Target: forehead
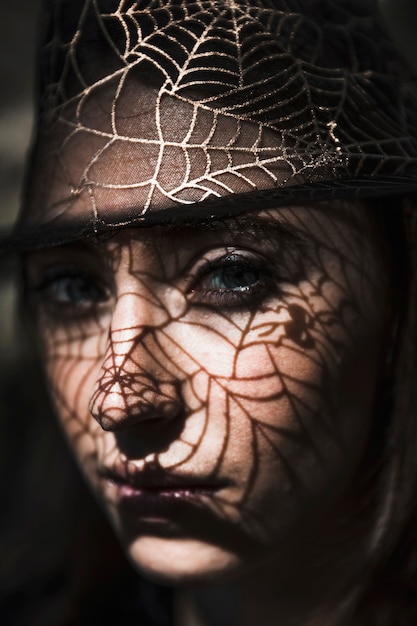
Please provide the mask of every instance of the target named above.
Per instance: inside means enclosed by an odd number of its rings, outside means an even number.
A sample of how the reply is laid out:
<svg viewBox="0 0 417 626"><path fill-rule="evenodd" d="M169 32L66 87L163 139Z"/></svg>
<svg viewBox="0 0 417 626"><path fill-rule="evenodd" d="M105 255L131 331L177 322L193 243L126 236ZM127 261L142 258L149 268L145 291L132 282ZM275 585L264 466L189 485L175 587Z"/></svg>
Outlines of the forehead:
<svg viewBox="0 0 417 626"><path fill-rule="evenodd" d="M283 181L293 172L283 156L281 135L274 130L236 116L212 110L203 104L145 84L133 76L127 75L122 82L116 78L89 92L75 108L71 105L64 108L59 119L43 137L38 153L38 172L29 206L30 216L48 220L87 215L104 219L117 215L122 219L134 211L139 214L148 210L159 210L177 204L193 204L209 197L248 192L269 187L277 180Z"/></svg>

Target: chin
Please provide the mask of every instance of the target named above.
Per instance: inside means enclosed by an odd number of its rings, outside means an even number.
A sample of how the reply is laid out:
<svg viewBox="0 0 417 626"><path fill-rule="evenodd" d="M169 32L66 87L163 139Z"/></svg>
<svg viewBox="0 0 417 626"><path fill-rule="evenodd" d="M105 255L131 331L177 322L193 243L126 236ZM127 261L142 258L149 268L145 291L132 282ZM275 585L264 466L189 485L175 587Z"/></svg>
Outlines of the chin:
<svg viewBox="0 0 417 626"><path fill-rule="evenodd" d="M222 582L234 577L241 567L241 559L236 555L228 552L222 548L204 543L194 539L180 538L169 538L150 536L141 536L132 541L125 548L128 558L136 569L147 578L162 585L173 586L203 585Z"/></svg>

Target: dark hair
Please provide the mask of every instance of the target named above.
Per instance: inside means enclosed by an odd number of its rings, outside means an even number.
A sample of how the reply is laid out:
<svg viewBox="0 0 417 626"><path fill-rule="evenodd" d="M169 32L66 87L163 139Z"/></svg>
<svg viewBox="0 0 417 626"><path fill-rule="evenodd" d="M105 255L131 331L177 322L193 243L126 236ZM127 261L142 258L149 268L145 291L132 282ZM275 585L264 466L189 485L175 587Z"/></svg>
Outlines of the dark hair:
<svg viewBox="0 0 417 626"><path fill-rule="evenodd" d="M417 337L417 242L415 198L407 198L401 201L401 206L392 206L391 211L396 213L396 219L403 222L405 239L399 242L401 256L405 257L406 265L395 268L394 281L399 277L401 285L405 276L404 294L395 294L398 300L392 304L397 311L388 345L385 364L370 443L370 449L381 448L375 459L374 474L376 479L371 491L376 512L369 544L367 580L358 595L355 624L377 624L390 625L415 623L417 615L417 516L417 457L415 453L417 442L417 397L415 383L417 372L417 353L415 348Z"/></svg>

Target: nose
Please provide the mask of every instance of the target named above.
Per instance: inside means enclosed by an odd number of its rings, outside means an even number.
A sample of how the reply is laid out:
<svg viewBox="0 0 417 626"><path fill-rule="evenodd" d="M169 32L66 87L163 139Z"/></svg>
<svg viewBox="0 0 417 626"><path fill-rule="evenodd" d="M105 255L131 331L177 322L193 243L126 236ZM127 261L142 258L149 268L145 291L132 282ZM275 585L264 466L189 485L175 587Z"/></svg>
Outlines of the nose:
<svg viewBox="0 0 417 626"><path fill-rule="evenodd" d="M182 410L180 382L166 376L166 368L155 355L155 333L168 322L166 311L157 303L132 293L119 297L114 309L105 353L98 376L90 397L89 408L91 414L104 430L118 432L135 427L144 422L158 420L162 422L174 419Z"/></svg>

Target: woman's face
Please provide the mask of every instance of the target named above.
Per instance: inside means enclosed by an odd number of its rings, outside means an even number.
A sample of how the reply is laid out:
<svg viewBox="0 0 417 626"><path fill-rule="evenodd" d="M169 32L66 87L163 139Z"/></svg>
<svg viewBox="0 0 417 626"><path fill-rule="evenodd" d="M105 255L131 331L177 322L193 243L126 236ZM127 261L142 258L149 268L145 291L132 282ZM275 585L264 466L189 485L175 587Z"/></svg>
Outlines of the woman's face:
<svg viewBox="0 0 417 626"><path fill-rule="evenodd" d="M76 458L133 562L144 571L167 581L208 580L293 552L303 539L315 544L319 526L324 534L336 521L334 508L349 510L347 491L362 458L372 415L388 311L388 282L383 247L367 208L357 203L332 203L255 212L233 219L120 231L111 237L91 239L32 253L27 262L29 285L37 311L38 331L53 402ZM262 165L251 151L260 131L257 125L217 114L218 135L210 132L212 120L204 106L198 115L191 106L193 131L217 144L209 153L196 148L194 158L186 160L181 137L189 135L185 105L167 99L159 110L155 137L147 142L139 138L151 130L155 104L152 90L139 101L134 90L118 93L118 137L113 136L115 111L105 98L79 110L85 130L74 127L71 138L56 137L49 161L40 153L31 212L34 220L42 210L58 224L61 215L77 219L93 207L98 218L137 204L155 189L169 197L187 179L192 189L209 189L217 178L199 163L199 155L220 166L216 190L236 192L266 184ZM169 131L177 136L163 144ZM226 156L236 149L236 162ZM132 113L135 101L143 108ZM246 153L244 165L237 158Z"/></svg>
<svg viewBox="0 0 417 626"><path fill-rule="evenodd" d="M171 581L204 579L233 572L260 559L278 557L282 546L297 542L297 535L341 498L361 458L371 418L387 307L387 281L380 278L385 271L380 244L363 206L320 205L258 212L244 217L202 224L120 231L111 238L88 240L32 253L28 261L29 282L37 307L39 335L52 396L61 422L81 468L108 515L132 561L147 573Z"/></svg>

